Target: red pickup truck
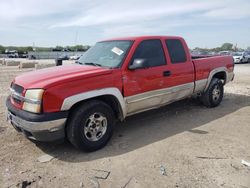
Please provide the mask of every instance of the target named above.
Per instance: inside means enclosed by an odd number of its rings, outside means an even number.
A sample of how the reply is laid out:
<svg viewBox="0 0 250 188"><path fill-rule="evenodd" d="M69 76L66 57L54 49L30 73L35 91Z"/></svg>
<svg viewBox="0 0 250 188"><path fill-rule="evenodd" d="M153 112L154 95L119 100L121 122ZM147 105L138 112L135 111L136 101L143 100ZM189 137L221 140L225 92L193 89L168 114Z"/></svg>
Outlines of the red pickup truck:
<svg viewBox="0 0 250 188"><path fill-rule="evenodd" d="M223 86L234 78L234 66L232 56L198 57L192 58L185 41L180 37L158 36L145 36L140 37L117 38L98 42L90 49L74 64L44 69L27 73L16 77L11 84L11 93L6 102L8 110L8 120L17 130L25 134L28 138L40 141L51 141L66 138L77 148L87 151L93 151L104 147L111 137L115 122L124 120L127 116L147 110L159 107L196 94L206 107L215 107L221 103L223 96Z"/></svg>

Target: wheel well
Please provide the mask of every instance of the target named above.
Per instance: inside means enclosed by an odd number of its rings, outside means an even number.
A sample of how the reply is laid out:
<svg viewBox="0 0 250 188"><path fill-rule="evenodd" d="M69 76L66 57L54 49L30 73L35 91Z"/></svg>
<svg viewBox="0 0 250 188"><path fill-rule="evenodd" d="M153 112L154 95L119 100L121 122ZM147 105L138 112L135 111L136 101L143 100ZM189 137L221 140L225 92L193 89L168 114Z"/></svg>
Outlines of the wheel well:
<svg viewBox="0 0 250 188"><path fill-rule="evenodd" d="M114 112L116 118L120 120L124 119L123 118L123 115L121 107L117 98L111 95L101 95L103 96L99 96L88 99L81 101L78 102L71 107L69 111L70 111L70 114L75 109L84 103L84 102L92 100L99 100L104 102L110 106Z"/></svg>
<svg viewBox="0 0 250 188"><path fill-rule="evenodd" d="M219 72L214 75L213 78L217 78L223 81L223 84L225 84L226 80L226 72L222 71L223 72Z"/></svg>

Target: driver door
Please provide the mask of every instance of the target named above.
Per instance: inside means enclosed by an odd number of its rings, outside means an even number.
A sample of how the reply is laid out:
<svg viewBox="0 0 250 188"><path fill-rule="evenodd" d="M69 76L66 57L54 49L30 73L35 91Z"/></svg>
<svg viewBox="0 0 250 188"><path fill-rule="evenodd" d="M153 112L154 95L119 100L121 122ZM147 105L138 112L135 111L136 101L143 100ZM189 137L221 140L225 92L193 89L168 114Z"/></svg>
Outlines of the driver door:
<svg viewBox="0 0 250 188"><path fill-rule="evenodd" d="M151 40L145 40L140 43L137 47L132 57L130 64L131 64L136 60L140 60L147 61L147 67L132 70L128 70L124 73L123 77L124 93L125 98L126 96L127 109L127 113L129 114L144 110L161 104L162 99L161 94L161 89L165 88L164 79L168 74L166 60L161 40L155 39Z"/></svg>

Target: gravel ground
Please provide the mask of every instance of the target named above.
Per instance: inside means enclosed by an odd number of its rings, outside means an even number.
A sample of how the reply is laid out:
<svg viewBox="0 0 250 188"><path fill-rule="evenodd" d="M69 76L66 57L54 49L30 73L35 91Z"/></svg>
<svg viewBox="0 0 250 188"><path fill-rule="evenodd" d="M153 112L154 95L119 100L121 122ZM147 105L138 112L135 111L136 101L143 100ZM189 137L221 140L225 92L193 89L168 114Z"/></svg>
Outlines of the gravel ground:
<svg viewBox="0 0 250 188"><path fill-rule="evenodd" d="M62 143L33 143L17 132L6 122L6 114L5 101L8 94L8 88L11 81L15 76L29 70L21 70L16 67L0 66L0 176L0 187L106 187L110 188L159 187L234 187L245 188L250 187L250 168L241 164L241 160L250 161L250 64L240 64L235 67L235 80L226 86L224 100L219 107L211 109L205 108L197 102L191 99L180 101L159 109L143 113L130 117L116 126L114 136L106 147L101 150L91 153L80 152L72 147L68 142ZM46 163L39 162L38 158L47 154L54 158Z"/></svg>

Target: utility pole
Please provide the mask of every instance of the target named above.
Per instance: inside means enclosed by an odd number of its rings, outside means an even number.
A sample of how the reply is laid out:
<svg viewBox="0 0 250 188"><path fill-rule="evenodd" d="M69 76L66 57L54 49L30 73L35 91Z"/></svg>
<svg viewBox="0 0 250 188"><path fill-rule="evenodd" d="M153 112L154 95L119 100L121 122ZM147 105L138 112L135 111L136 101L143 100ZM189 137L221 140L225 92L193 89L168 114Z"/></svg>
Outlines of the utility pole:
<svg viewBox="0 0 250 188"><path fill-rule="evenodd" d="M75 47L77 44L78 32L79 31L76 31L75 38ZM77 49L75 49L75 52L77 52ZM74 53L74 55L75 55L75 54Z"/></svg>

